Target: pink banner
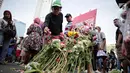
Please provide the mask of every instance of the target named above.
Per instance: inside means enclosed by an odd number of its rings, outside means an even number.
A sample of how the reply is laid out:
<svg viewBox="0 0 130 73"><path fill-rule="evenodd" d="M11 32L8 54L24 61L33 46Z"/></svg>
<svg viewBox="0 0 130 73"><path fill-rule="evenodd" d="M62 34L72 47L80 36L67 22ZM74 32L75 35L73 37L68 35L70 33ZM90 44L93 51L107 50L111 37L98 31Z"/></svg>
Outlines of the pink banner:
<svg viewBox="0 0 130 73"><path fill-rule="evenodd" d="M73 19L73 25L76 25L76 27L82 26L84 21L85 22L86 22L88 26L93 27L95 27L96 19L97 9L90 11L84 14L82 14L78 16Z"/></svg>

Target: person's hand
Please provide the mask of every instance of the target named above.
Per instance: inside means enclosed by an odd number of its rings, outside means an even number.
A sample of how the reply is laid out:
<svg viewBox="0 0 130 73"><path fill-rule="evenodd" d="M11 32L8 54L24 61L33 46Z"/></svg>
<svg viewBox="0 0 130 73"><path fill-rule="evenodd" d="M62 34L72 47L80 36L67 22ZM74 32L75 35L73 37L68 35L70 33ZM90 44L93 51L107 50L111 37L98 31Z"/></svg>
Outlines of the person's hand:
<svg viewBox="0 0 130 73"><path fill-rule="evenodd" d="M49 30L48 26L47 28L46 26L44 29L44 32L48 32Z"/></svg>
<svg viewBox="0 0 130 73"><path fill-rule="evenodd" d="M50 35L51 33L48 27L46 27L45 26L44 31L46 35Z"/></svg>
<svg viewBox="0 0 130 73"><path fill-rule="evenodd" d="M60 37L64 37L64 35L62 31L60 34Z"/></svg>
<svg viewBox="0 0 130 73"><path fill-rule="evenodd" d="M60 35L64 35L62 31L60 34Z"/></svg>
<svg viewBox="0 0 130 73"><path fill-rule="evenodd" d="M8 21L8 25L12 25L14 23L12 21Z"/></svg>
<svg viewBox="0 0 130 73"><path fill-rule="evenodd" d="M121 67L123 67L123 63L121 62L120 66L121 64Z"/></svg>
<svg viewBox="0 0 130 73"><path fill-rule="evenodd" d="M63 40L64 39L64 35L62 31L60 34L60 39Z"/></svg>

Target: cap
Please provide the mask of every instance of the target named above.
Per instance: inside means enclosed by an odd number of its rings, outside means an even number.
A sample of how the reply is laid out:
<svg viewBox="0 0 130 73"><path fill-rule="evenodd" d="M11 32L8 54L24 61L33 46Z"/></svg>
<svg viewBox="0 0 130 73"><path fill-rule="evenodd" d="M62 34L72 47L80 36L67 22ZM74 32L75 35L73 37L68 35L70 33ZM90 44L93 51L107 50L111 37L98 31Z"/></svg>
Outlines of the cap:
<svg viewBox="0 0 130 73"><path fill-rule="evenodd" d="M65 18L66 16L66 18L70 16L72 17L71 14L67 13L69 14L66 14Z"/></svg>
<svg viewBox="0 0 130 73"><path fill-rule="evenodd" d="M60 0L55 0L57 1L53 2L52 7L57 6L58 7L62 7L61 2Z"/></svg>

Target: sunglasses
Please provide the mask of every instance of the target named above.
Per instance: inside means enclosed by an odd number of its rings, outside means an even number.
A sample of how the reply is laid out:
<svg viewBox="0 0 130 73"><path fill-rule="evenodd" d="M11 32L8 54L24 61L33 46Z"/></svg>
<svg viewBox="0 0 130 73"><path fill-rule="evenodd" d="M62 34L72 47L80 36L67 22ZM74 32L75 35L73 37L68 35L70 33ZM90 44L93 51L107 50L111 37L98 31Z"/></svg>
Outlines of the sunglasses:
<svg viewBox="0 0 130 73"><path fill-rule="evenodd" d="M60 10L62 8L57 6L56 6L52 7L55 9L53 10Z"/></svg>

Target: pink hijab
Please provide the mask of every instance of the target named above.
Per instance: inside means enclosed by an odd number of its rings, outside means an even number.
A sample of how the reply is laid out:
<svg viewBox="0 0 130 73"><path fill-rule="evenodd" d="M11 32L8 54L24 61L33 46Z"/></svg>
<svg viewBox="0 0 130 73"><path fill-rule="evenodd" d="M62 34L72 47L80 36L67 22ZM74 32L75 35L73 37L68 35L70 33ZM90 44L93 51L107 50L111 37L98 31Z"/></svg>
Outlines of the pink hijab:
<svg viewBox="0 0 130 73"><path fill-rule="evenodd" d="M34 20L34 24L33 22L32 26L33 24L39 26L40 27L41 20L39 18L35 18Z"/></svg>
<svg viewBox="0 0 130 73"><path fill-rule="evenodd" d="M34 21L34 23L40 24L41 20L39 18L35 18Z"/></svg>

